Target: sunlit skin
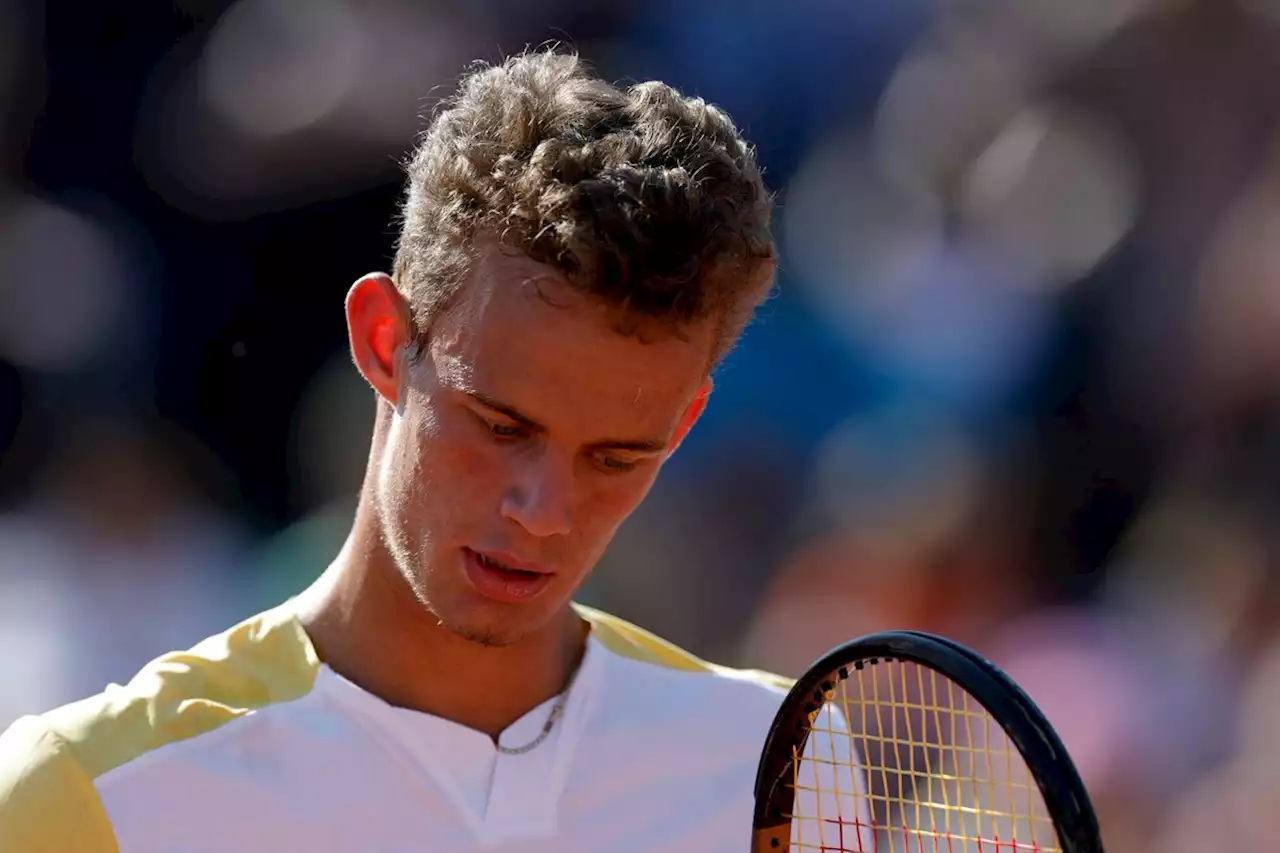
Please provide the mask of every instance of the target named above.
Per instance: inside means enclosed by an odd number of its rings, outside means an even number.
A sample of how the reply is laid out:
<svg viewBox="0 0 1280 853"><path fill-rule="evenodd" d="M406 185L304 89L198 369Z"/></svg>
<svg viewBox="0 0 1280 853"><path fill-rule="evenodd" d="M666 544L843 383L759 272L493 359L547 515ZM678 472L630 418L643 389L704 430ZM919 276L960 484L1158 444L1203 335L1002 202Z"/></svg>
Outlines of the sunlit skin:
<svg viewBox="0 0 1280 853"><path fill-rule="evenodd" d="M374 273L355 282L346 306L352 358L378 397L376 424L361 501L347 544L321 579L300 598L302 621L321 657L335 671L394 705L424 711L495 736L519 717L564 689L583 651L588 628L569 607L572 595L605 551L617 529L648 493L660 469L705 406L715 330L710 322L682 328L678 335L652 322L620 334L617 312L578 292L556 272L510 250L482 247L455 304L430 326L420 358L411 358L411 310L388 276ZM508 555L553 575L529 601L499 602L481 593L468 575L467 550Z"/></svg>

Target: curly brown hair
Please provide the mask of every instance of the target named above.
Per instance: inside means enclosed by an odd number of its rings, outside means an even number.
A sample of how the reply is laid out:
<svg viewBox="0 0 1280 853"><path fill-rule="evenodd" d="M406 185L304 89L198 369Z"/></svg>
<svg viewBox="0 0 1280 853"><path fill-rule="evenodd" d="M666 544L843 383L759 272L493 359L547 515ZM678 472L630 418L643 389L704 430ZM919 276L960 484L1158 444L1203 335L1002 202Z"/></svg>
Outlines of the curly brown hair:
<svg viewBox="0 0 1280 853"><path fill-rule="evenodd" d="M712 317L719 326L715 362L731 349L772 285L775 250L770 227L773 199L765 187L753 152L724 111L656 81L623 88L602 81L576 54L543 48L513 57L496 66L483 66L465 75L456 95L442 105L407 165L408 184L395 263L395 279L413 307L419 337L459 291L473 246L482 232L563 273L573 285L621 310L626 317L664 320L676 327Z"/></svg>

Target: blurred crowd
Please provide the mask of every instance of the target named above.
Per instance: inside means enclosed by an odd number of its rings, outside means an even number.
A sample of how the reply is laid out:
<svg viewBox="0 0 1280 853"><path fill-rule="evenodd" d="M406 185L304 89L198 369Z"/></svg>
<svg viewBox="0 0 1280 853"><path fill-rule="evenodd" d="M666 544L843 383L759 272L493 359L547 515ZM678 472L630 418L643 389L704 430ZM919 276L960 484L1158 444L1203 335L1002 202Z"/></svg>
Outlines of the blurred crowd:
<svg viewBox="0 0 1280 853"><path fill-rule="evenodd" d="M975 647L1019 679L1061 732L1096 800L1109 853L1266 849L1280 822L1280 533L1280 3L1273 0L619 0L606 4L578 0L176 1L165 6L0 0L0 725L127 679L142 663L289 597L323 569L345 536L368 447L373 401L344 352L341 298L357 275L390 265L402 158L431 108L465 64L552 39L571 43L613 80L662 79L726 107L758 146L769 183L779 191L780 287L720 374L710 409L581 595L714 660L795 674L836 642L878 629L912 627L943 633Z"/></svg>

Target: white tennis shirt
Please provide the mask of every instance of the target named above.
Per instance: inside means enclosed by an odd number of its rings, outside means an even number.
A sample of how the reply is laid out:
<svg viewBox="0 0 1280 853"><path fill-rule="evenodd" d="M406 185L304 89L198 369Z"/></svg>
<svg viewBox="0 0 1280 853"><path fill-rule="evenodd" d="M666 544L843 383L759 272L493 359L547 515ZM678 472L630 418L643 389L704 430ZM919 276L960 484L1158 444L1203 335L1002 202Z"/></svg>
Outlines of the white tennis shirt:
<svg viewBox="0 0 1280 853"><path fill-rule="evenodd" d="M187 853L293 851L460 853L464 851L742 853L750 849L754 778L764 740L788 683L773 676L710 665L614 617L579 607L592 626L587 651L560 720L543 743L523 755L500 754L485 734L436 717L391 706L320 664L300 625L286 606L254 618L185 652L164 656L126 685L37 718L23 719L0 739L0 850L18 852L72 850L88 853ZM524 745L538 736L553 703L549 701L514 723L499 739L506 746Z"/></svg>

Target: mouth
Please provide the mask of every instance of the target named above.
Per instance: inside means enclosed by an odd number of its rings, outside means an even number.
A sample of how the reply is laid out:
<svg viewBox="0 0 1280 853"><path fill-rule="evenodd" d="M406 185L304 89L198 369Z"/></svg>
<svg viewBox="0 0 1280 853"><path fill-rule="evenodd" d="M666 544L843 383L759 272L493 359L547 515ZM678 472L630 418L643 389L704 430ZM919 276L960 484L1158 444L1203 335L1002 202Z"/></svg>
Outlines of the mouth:
<svg viewBox="0 0 1280 853"><path fill-rule="evenodd" d="M469 580L477 592L486 598L503 603L515 603L526 602L536 597L550 584L553 573L539 567L518 561L505 555L500 556L464 548L466 571Z"/></svg>

